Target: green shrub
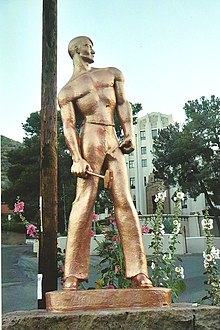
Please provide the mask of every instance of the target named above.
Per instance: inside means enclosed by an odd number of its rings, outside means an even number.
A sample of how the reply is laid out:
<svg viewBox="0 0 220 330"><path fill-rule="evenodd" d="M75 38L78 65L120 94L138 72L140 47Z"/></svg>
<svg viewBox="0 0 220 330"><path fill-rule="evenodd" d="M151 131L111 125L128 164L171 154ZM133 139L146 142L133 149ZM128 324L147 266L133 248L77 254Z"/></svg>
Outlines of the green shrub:
<svg viewBox="0 0 220 330"><path fill-rule="evenodd" d="M15 221L16 220L12 220L8 221L5 221L1 223L1 229L4 231L8 231L20 233L26 233L26 227L23 223Z"/></svg>

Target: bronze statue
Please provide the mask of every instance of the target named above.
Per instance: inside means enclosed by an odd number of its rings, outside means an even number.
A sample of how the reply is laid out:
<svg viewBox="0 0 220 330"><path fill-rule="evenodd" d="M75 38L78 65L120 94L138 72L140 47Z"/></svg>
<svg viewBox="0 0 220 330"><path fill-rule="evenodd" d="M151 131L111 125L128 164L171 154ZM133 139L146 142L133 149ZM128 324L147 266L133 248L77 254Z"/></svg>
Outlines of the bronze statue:
<svg viewBox="0 0 220 330"><path fill-rule="evenodd" d="M79 282L87 280L89 275L91 226L93 210L98 188L99 177L86 173L89 172L100 173L104 164L113 175L110 190L114 206L116 221L122 243L126 266L126 277L131 279L133 288L151 288L152 284L148 277L147 265L138 215L133 203L130 191L125 159L123 154L132 152L134 148L134 135L132 121L132 113L130 105L125 96L124 87L124 79L121 71L113 67L103 68L94 68L89 65L93 62L94 55L93 44L90 38L81 36L70 41L68 50L74 65L73 75L60 92L58 97L64 129L65 138L73 160L71 171L77 177L77 188L75 201L73 202L69 222L65 265L64 282L63 289L68 290L77 290ZM124 133L124 140L119 145L114 126L114 114L116 110ZM76 120L79 115L83 117L83 122L79 136L76 129Z"/></svg>

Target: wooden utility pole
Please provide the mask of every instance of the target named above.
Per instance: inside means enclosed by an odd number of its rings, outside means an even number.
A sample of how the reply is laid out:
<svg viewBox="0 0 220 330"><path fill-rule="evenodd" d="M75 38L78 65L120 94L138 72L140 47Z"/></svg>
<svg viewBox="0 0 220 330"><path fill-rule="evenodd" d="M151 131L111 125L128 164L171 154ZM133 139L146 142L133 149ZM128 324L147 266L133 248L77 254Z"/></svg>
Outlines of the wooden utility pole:
<svg viewBox="0 0 220 330"><path fill-rule="evenodd" d="M38 293L38 308L45 308L45 293L49 291L53 291L57 289L57 221L58 216L57 177L57 104L56 100L57 90L57 0L43 0L43 24L42 47L42 75L41 98L41 156L40 179L40 215L39 238L40 244L39 249ZM42 276L42 281L39 280Z"/></svg>

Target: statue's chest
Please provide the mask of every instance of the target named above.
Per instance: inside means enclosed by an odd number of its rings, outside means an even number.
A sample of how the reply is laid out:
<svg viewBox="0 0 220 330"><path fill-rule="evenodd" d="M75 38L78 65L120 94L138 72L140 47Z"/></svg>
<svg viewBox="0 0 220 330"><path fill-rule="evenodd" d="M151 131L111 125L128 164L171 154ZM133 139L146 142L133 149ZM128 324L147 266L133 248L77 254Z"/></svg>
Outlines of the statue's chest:
<svg viewBox="0 0 220 330"><path fill-rule="evenodd" d="M105 88L113 88L114 84L114 81L113 76L105 72L99 71L97 70L96 72L92 73L90 72L86 74L84 74L76 79L74 85L74 99L76 100L83 97L92 92L93 94L95 93L98 95L101 89L101 93Z"/></svg>

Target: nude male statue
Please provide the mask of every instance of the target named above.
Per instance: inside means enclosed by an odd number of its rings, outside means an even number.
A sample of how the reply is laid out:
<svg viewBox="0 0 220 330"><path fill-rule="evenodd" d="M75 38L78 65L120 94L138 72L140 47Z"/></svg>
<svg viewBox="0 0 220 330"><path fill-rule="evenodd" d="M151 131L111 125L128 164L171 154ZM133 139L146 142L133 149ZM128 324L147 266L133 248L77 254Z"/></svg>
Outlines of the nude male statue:
<svg viewBox="0 0 220 330"><path fill-rule="evenodd" d="M131 279L132 287L137 288L151 288L152 284L148 277L147 265L138 215L133 203L130 192L125 159L123 154L132 152L134 148L134 135L132 121L132 113L130 105L125 96L123 74L117 69L112 67L106 68L94 68L89 65L93 62L94 55L93 44L90 38L81 36L70 41L68 50L74 65L74 71L72 76L65 86L61 89L58 98L63 123L66 142L71 154L73 162L71 172L78 177L77 182L76 198L72 205L72 209L70 213L66 253L63 289L68 290L77 290L80 281L88 280L89 273L91 228L93 209L97 194L99 178L88 174L86 170L100 173L104 163L113 173L112 187L110 189L114 206L116 221L122 243L126 266L126 277ZM120 145L114 129L114 114L116 110L124 133L124 140ZM76 119L79 114L84 118L79 136L76 129Z"/></svg>

